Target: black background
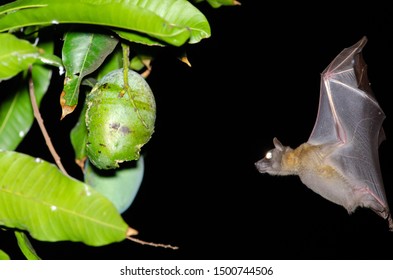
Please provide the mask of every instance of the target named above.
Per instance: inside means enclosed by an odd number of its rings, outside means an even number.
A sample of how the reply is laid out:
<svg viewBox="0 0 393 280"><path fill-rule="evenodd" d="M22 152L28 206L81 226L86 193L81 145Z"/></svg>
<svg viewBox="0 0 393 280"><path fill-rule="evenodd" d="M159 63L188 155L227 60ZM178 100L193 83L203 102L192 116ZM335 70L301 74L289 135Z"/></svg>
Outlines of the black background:
<svg viewBox="0 0 393 280"><path fill-rule="evenodd" d="M362 53L369 68L369 80L376 96L387 117L384 124L387 139L380 147L381 168L389 204L393 207L393 198L391 162L393 133L391 127L392 106L390 100L393 75L392 8L374 5L366 6L327 2L311 5L279 2L266 4L262 1L242 1L242 6L212 8L205 3L196 5L206 16L211 24L212 36L194 45L185 46L191 68L176 58L177 51L173 47L162 50L153 62L153 71L147 80L154 92L157 105L157 117L155 133L144 149L146 165L144 179L133 205L122 215L126 222L140 233L138 237L142 240L179 246L178 251L141 245L128 240L102 247L90 247L80 243L31 241L42 259L391 259L393 255L393 233L388 231L387 222L368 209L359 209L349 216L345 209L324 199L307 188L295 176L275 177L258 173L254 165L272 146L273 137L278 137L284 145L295 147L306 141L313 127L318 107L320 74L335 56L344 48L353 45L365 34L369 40ZM44 98L41 111L46 125L67 169L80 176L74 163L68 133L76 121L72 116L61 121L53 116L60 115L58 86L53 86L53 91ZM35 125L19 149L32 155L51 160L37 126ZM1 233L0 246L14 258L23 258L10 231Z"/></svg>

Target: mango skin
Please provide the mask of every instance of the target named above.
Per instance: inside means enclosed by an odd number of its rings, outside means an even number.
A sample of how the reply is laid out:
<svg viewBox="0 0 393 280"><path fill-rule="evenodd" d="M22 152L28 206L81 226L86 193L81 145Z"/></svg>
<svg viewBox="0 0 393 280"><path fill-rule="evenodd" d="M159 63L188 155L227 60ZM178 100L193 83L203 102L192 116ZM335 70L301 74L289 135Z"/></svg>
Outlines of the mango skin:
<svg viewBox="0 0 393 280"><path fill-rule="evenodd" d="M150 87L143 77L134 71L128 69L129 86L131 90L131 95L124 90L123 69L117 69L107 74L97 83L86 97L87 107L85 118L87 130L87 137L86 152L89 159L98 169L114 169L119 167L119 163L126 161L130 161L139 159L142 146L148 142L153 134L156 115L156 106L154 96Z"/></svg>

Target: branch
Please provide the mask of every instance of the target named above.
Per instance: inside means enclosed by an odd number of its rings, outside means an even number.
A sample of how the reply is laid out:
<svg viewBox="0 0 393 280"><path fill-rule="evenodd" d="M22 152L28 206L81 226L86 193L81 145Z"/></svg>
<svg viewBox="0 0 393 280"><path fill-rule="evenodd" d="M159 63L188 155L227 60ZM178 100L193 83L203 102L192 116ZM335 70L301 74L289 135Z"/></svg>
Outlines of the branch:
<svg viewBox="0 0 393 280"><path fill-rule="evenodd" d="M62 164L61 161L60 157L57 153L52 143L48 133L44 125L44 122L41 116L37 103L35 96L34 84L32 76L32 66L30 66L29 69L29 93L33 110L34 114L34 116L36 119L43 135L47 146L55 161L55 162L61 171L66 175L68 175L68 174Z"/></svg>
<svg viewBox="0 0 393 280"><path fill-rule="evenodd" d="M168 244L159 244L151 242L147 242L133 237L128 237L126 238L132 241L140 244L145 245L156 247L168 248L170 249L177 250L178 248L177 246L173 246Z"/></svg>

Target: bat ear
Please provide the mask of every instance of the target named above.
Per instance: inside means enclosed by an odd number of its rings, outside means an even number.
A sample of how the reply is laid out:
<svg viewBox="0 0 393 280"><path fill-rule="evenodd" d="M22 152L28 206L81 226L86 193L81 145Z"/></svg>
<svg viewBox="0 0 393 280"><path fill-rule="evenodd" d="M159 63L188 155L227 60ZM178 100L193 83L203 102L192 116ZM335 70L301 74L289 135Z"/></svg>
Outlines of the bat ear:
<svg viewBox="0 0 393 280"><path fill-rule="evenodd" d="M278 151L283 151L284 149L284 147L280 141L275 137L273 139L273 143L276 149L280 150Z"/></svg>

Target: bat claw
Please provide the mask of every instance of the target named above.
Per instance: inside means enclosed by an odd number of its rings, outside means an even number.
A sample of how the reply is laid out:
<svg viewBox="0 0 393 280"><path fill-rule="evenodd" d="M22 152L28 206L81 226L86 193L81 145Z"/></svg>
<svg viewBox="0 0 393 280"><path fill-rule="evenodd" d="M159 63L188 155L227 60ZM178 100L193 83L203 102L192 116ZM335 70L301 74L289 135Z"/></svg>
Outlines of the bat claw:
<svg viewBox="0 0 393 280"><path fill-rule="evenodd" d="M393 221L390 213L389 213L387 218L389 225L389 231L393 232Z"/></svg>

